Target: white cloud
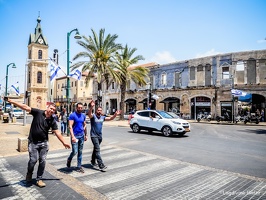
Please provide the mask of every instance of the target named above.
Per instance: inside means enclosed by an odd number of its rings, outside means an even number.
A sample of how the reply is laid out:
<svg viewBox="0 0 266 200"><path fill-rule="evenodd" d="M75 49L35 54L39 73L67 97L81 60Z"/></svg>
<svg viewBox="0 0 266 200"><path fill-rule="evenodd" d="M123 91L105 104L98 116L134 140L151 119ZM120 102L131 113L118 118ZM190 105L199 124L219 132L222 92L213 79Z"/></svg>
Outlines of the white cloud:
<svg viewBox="0 0 266 200"><path fill-rule="evenodd" d="M221 54L221 52L218 52L214 50L216 49L212 49L204 53L200 53L196 54L195 58L205 57L214 55Z"/></svg>
<svg viewBox="0 0 266 200"><path fill-rule="evenodd" d="M178 60L176 59L172 56L170 52L166 51L162 51L164 52L159 52L155 53L155 55L148 60L151 62L155 62L159 64L165 64L173 62L175 62ZM146 61L147 63L147 60Z"/></svg>
<svg viewBox="0 0 266 200"><path fill-rule="evenodd" d="M262 43L266 42L266 38L263 40L257 40L257 43Z"/></svg>

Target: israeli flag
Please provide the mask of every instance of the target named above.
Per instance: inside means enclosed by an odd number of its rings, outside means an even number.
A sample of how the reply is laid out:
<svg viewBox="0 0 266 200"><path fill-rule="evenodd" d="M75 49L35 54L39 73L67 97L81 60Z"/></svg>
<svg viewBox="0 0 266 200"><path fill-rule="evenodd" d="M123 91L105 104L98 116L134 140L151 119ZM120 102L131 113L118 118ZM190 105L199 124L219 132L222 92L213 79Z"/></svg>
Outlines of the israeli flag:
<svg viewBox="0 0 266 200"><path fill-rule="evenodd" d="M51 62L50 69L51 74L50 78L50 82L51 80L52 82L57 75L59 70L61 69L59 65L57 65L53 62Z"/></svg>
<svg viewBox="0 0 266 200"><path fill-rule="evenodd" d="M73 78L77 80L81 80L82 73L77 69L76 70L73 74L68 75L70 76L68 77Z"/></svg>
<svg viewBox="0 0 266 200"><path fill-rule="evenodd" d="M247 93L240 90L235 89L231 89L231 94L235 96L246 96L247 94Z"/></svg>
<svg viewBox="0 0 266 200"><path fill-rule="evenodd" d="M11 85L11 89L12 88L15 90L16 94L16 95L20 95L19 88L18 83L19 85L19 82L15 83L17 84Z"/></svg>

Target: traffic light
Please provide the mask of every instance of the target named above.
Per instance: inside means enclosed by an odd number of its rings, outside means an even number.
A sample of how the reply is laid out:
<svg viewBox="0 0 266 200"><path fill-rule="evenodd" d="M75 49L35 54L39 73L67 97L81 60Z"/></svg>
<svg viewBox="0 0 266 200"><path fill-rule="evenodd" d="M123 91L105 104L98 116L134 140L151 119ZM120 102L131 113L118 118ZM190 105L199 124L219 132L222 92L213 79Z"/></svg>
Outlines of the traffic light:
<svg viewBox="0 0 266 200"><path fill-rule="evenodd" d="M149 96L149 105L151 105L152 99L152 93L150 91Z"/></svg>
<svg viewBox="0 0 266 200"><path fill-rule="evenodd" d="M26 91L25 97L28 98L31 94L31 92L30 91Z"/></svg>

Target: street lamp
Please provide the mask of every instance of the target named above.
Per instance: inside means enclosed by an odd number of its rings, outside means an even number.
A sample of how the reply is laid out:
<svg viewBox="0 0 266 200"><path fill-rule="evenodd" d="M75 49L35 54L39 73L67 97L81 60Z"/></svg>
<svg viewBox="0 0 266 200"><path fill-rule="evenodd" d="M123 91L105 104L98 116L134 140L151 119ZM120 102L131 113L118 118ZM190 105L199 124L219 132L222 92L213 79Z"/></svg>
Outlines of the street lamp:
<svg viewBox="0 0 266 200"><path fill-rule="evenodd" d="M11 64L12 66L12 68L16 68L16 67L15 63L11 63L7 65L6 70L6 83L5 92L5 96L7 96L7 92L8 82L8 68ZM5 103L4 112L6 112L6 101Z"/></svg>
<svg viewBox="0 0 266 200"><path fill-rule="evenodd" d="M70 62L69 55L69 40L71 33L75 31L76 33L74 37L76 39L81 39L81 37L79 33L77 28L67 33L67 88L66 92L67 104L67 120L69 116L69 97L70 81L69 77L70 69L70 65L69 67ZM67 136L69 136L69 129L67 129ZM67 121L67 128L68 126L68 119Z"/></svg>
<svg viewBox="0 0 266 200"><path fill-rule="evenodd" d="M152 93L151 82L149 82L147 86L149 86L148 90L147 105L147 109L150 110L151 109L152 99Z"/></svg>

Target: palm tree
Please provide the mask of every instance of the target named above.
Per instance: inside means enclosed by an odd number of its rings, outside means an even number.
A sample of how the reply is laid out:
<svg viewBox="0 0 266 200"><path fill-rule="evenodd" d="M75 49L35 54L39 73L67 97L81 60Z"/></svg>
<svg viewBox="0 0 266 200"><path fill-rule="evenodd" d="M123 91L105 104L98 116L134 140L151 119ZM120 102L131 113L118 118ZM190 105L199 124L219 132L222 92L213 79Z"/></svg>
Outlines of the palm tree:
<svg viewBox="0 0 266 200"><path fill-rule="evenodd" d="M136 51L137 49L136 48L130 49L127 45L121 50L121 54L116 54L117 63L119 70L118 72L120 76L120 83L121 101L121 105L120 103L122 113L121 114L120 119L124 119L124 103L125 99L126 87L130 85L128 85L129 80L134 81L137 85L141 86L146 85L146 79L148 75L149 71L147 68L139 66L133 66L131 65L136 64L139 60L144 60L144 58L140 55L133 57L133 55Z"/></svg>
<svg viewBox="0 0 266 200"><path fill-rule="evenodd" d="M119 35L113 34L115 35L108 34L105 38L105 29L100 29L98 36L95 31L91 28L92 36L87 37L82 35L83 40L79 40L77 43L85 49L85 51L81 52L74 56L73 61L82 58L86 58L86 61L80 61L71 66L72 70L78 68L82 66L82 72L88 71L88 75L85 80L87 87L90 79L96 75L98 84L98 90L101 90L102 83L106 81L107 88L112 80L118 83L120 82L120 78L117 72L117 66L114 65L115 61L115 57L118 50L122 49L122 45L115 42Z"/></svg>

